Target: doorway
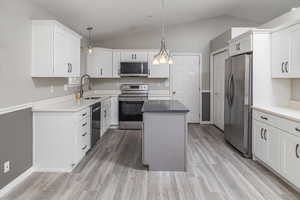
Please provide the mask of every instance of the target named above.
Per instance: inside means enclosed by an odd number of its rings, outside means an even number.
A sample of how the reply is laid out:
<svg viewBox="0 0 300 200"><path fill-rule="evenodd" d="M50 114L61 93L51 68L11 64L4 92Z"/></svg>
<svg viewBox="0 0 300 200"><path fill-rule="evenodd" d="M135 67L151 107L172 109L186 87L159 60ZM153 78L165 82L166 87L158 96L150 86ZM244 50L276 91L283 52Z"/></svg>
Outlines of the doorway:
<svg viewBox="0 0 300 200"><path fill-rule="evenodd" d="M173 99L178 100L184 104L190 111L187 115L187 123L200 123L200 79L201 55L177 55L173 55L174 63L171 67L172 79L172 95Z"/></svg>

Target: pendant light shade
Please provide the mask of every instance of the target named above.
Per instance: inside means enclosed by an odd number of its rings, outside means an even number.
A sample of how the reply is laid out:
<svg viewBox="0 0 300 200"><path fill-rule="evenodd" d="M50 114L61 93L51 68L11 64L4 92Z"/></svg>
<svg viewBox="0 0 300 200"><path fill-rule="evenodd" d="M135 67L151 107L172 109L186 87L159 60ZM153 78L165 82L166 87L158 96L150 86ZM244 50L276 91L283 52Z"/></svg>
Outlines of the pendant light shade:
<svg viewBox="0 0 300 200"><path fill-rule="evenodd" d="M152 64L156 65L163 64L173 64L173 61L166 47L165 34L165 4L164 0L161 0L162 11L161 24L161 32L162 30L161 37L161 47L159 52L156 56L155 54Z"/></svg>
<svg viewBox="0 0 300 200"><path fill-rule="evenodd" d="M89 32L88 47L88 53L91 54L92 54L93 50L93 47L91 37L91 32L93 29L93 27L88 27L87 30Z"/></svg>

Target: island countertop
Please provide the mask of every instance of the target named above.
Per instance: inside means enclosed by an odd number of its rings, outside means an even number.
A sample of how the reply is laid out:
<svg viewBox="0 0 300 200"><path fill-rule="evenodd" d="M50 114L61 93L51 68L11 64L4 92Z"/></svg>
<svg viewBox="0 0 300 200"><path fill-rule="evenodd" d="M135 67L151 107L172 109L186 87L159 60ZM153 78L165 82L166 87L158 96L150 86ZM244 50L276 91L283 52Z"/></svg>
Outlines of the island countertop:
<svg viewBox="0 0 300 200"><path fill-rule="evenodd" d="M142 109L142 111L143 113L148 112L176 112L185 113L190 111L179 101L177 100L150 100L145 102Z"/></svg>

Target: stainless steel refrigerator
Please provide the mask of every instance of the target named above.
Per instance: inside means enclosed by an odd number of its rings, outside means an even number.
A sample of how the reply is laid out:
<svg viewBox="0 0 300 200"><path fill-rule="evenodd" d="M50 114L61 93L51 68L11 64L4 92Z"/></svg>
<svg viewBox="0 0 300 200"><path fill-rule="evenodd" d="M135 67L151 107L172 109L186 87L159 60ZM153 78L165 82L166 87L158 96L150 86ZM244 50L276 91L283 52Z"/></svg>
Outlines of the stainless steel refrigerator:
<svg viewBox="0 0 300 200"><path fill-rule="evenodd" d="M240 55L231 57L226 60L225 75L225 90L224 121L224 128L225 140L242 153L243 156L248 158L252 157L252 90L252 54L244 54Z"/></svg>

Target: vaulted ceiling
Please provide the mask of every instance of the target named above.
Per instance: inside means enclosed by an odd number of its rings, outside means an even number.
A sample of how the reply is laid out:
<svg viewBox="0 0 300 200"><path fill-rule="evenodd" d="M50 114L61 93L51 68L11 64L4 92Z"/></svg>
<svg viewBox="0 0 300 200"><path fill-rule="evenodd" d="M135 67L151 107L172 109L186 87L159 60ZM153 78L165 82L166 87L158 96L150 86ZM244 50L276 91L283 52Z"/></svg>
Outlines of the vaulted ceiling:
<svg viewBox="0 0 300 200"><path fill-rule="evenodd" d="M95 29L93 33L95 40L100 40L114 35L118 35L132 31L142 30L160 25L160 9L161 5L160 0L29 0L46 9L72 28L83 35L87 36L86 27L93 26ZM289 11L291 8L300 6L300 0L165 0L167 19L167 24L176 24L214 17L222 15L227 15L259 23L264 23L271 19Z"/></svg>

